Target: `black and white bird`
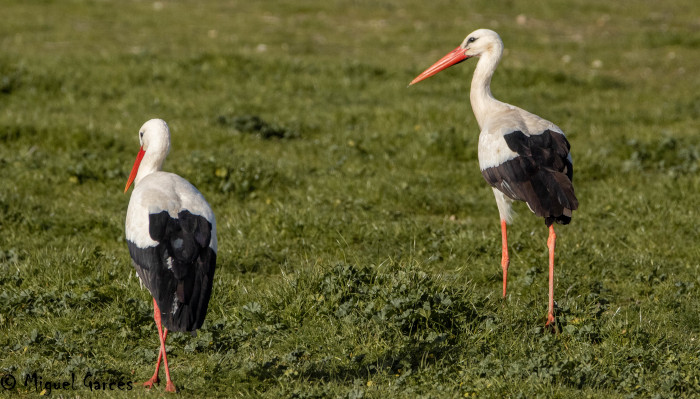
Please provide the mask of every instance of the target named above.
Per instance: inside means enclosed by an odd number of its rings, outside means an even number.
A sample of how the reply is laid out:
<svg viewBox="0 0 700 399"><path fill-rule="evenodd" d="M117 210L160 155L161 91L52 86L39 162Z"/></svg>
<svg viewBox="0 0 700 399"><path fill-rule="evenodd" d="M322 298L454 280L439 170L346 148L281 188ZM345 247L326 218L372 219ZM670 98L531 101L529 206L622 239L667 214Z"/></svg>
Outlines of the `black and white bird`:
<svg viewBox="0 0 700 399"><path fill-rule="evenodd" d="M213 211L201 193L189 182L176 174L160 171L170 147L170 132L165 120L153 119L145 123L139 131L140 149L125 188L125 194L133 182L135 187L131 196L126 217L125 234L132 261L141 282L153 295L154 315L160 341L160 349L154 376L143 385L149 388L160 381L158 375L162 358L167 379L166 392L176 392L176 388L171 379L165 349L165 343L168 331L182 331L193 332L203 325L211 294L216 262L217 245L216 224Z"/></svg>
<svg viewBox="0 0 700 399"><path fill-rule="evenodd" d="M556 238L553 223L568 224L572 217L572 211L578 209L578 201L575 195L572 181L573 169L569 143L561 129L549 121L522 109L495 99L490 90L491 79L503 53L504 45L497 32L486 29L479 29L469 34L459 47L450 52L413 80L411 85L472 57L480 57L473 75L470 94L471 105L481 131L478 143L478 155L480 168L484 178L493 188L501 221L502 243L503 297L506 297L507 273L509 265L506 225L512 223L512 204L514 200L524 201L535 215L542 217L549 230L548 244L549 254L549 300L547 325L554 323L554 254Z"/></svg>

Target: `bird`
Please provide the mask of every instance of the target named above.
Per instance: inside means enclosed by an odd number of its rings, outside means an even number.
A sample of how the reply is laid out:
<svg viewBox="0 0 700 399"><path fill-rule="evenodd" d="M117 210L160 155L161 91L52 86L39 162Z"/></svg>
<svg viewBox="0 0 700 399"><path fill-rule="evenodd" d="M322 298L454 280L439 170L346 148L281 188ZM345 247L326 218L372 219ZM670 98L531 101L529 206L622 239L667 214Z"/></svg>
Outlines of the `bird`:
<svg viewBox="0 0 700 399"><path fill-rule="evenodd" d="M495 31L487 29L477 29L466 37L458 47L444 56L410 82L409 87L447 68L473 57L480 57L472 77L470 92L471 106L480 129L478 144L478 154L479 166L483 177L493 189L501 223L502 250L501 263L503 278L503 297L506 298L507 274L510 263L507 240L507 226L513 222L513 201L524 201L535 215L543 218L549 230L547 244L549 255L549 300L546 326L554 326L554 257L556 242L554 223L567 225L571 222L573 212L579 205L574 190L573 181L573 163L570 151L570 145L563 131L551 122L520 108L495 99L490 88L493 75L503 54L504 43Z"/></svg>
<svg viewBox="0 0 700 399"><path fill-rule="evenodd" d="M162 358L165 368L167 392L177 392L169 371L165 345L168 331L183 331L195 334L204 322L211 295L217 255L217 240L215 216L210 206L200 192L189 182L176 174L160 171L170 148L170 133L167 123L160 119L150 119L139 130L140 148L124 190L126 194L133 181L134 187L126 213L125 235L132 262L141 284L147 288L153 297L154 317L159 336L160 347L154 376L143 384L147 389L159 382L159 371Z"/></svg>

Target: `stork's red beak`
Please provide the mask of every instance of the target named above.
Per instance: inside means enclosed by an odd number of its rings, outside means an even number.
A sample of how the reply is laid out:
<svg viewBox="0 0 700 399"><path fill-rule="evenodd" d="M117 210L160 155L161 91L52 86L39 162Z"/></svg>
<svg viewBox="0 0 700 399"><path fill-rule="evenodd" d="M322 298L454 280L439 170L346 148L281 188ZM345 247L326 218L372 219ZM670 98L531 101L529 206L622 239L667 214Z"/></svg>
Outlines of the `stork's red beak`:
<svg viewBox="0 0 700 399"><path fill-rule="evenodd" d="M126 193L137 175L140 163L145 153L142 146L138 153L134 164L127 182L124 191L124 193Z"/></svg>
<svg viewBox="0 0 700 399"><path fill-rule="evenodd" d="M465 55L465 49L458 47L446 55L422 73L411 82L409 86L414 84L426 78L436 74L441 71L449 67L457 64L471 57Z"/></svg>

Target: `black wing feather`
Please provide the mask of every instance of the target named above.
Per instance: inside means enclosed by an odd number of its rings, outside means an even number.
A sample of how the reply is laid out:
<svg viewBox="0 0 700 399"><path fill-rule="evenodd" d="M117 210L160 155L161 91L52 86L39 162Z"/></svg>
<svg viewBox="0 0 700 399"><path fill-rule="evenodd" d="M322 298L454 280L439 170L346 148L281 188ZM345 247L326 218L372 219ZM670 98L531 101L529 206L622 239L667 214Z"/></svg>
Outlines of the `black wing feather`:
<svg viewBox="0 0 700 399"><path fill-rule="evenodd" d="M578 201L575 195L572 181L573 177L573 166L568 157L570 148L570 144L564 135L547 129L543 134L528 136L519 130L502 136L510 149L519 155L499 165L482 170L482 174L487 182L492 186L498 189L511 199L525 201L533 212L538 216L545 218L545 222L548 226L555 222L563 224L567 224L571 221L572 211L578 208Z"/></svg>
<svg viewBox="0 0 700 399"><path fill-rule="evenodd" d="M135 268L144 285L148 288L160 308L163 325L171 331L193 331L200 328L205 318L212 289L216 260L216 254L209 246L212 235L212 225L206 218L183 211L179 213L177 218L171 218L167 211L149 214L149 233L152 239L158 242L156 247L141 248L128 240L128 244Z"/></svg>

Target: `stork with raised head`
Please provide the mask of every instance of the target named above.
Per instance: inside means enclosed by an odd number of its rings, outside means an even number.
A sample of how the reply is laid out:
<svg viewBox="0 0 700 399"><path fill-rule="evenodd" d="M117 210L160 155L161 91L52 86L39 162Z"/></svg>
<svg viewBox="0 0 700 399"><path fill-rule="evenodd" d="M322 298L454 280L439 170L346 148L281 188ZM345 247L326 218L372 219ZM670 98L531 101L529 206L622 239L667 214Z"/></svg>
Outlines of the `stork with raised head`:
<svg viewBox="0 0 700 399"><path fill-rule="evenodd" d="M514 200L524 201L535 215L542 217L549 230L548 244L549 254L549 299L547 325L554 324L554 255L556 238L553 223L568 224L572 217L572 211L579 208L572 181L573 168L569 142L560 128L545 119L514 106L495 99L490 90L491 79L503 53L504 45L497 32L486 29L478 29L467 36L459 47L450 52L413 80L411 85L472 57L480 57L473 75L470 94L471 105L481 131L478 143L479 164L483 177L493 188L501 221L502 245L503 296L506 297L507 275L509 264L506 225L512 223L512 204Z"/></svg>
<svg viewBox="0 0 700 399"><path fill-rule="evenodd" d="M127 243L134 266L141 282L153 295L154 317L160 339L160 348L154 376L143 384L148 388L159 381L159 371L162 358L166 376L166 392L177 392L170 376L165 346L168 331L185 331L194 333L204 322L211 294L216 262L217 245L216 224L212 209L199 191L186 180L176 174L160 171L171 145L169 129L164 120L152 119L145 123L139 131L140 149L125 188L125 194L133 182L135 186L131 196L127 212L125 230Z"/></svg>

